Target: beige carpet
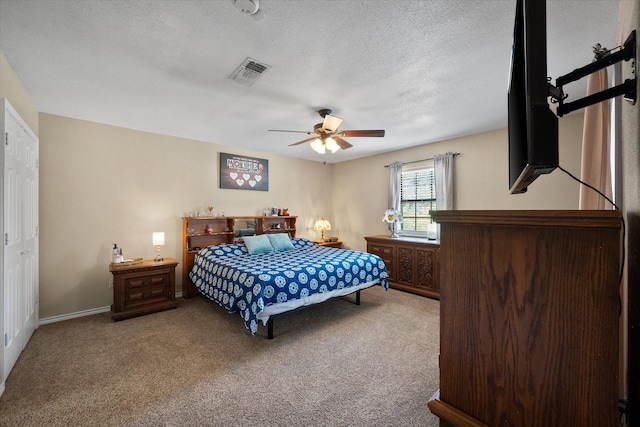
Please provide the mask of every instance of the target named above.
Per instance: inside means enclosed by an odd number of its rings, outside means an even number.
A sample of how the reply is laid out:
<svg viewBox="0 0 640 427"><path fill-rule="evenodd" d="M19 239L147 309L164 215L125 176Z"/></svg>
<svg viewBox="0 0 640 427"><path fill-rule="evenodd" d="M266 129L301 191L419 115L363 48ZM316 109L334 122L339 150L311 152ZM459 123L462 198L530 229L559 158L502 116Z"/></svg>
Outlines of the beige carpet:
<svg viewBox="0 0 640 427"><path fill-rule="evenodd" d="M353 297L332 300L317 306L277 317L274 326L275 340L266 340L266 328L261 325L257 337L250 336L238 314L229 314L219 306L202 298L180 301L178 309L113 323L107 313L41 326L35 333L6 382L6 389L0 400L0 426L305 426L438 426L437 418L430 413L425 403L438 387L439 302L394 290L385 291L378 286L362 292L362 306L352 304Z"/></svg>

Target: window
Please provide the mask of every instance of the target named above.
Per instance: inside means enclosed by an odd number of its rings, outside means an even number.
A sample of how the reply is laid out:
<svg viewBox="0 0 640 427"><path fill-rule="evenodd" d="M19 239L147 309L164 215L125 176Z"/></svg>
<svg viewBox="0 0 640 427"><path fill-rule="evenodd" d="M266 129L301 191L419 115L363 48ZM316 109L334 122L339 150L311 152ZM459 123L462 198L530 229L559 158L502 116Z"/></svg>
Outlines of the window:
<svg viewBox="0 0 640 427"><path fill-rule="evenodd" d="M425 161L418 164L412 164L410 168L404 167L401 176L401 208L403 217L402 230L403 234L408 234L425 235L433 222L428 211L436 209L436 197L434 168L433 161Z"/></svg>

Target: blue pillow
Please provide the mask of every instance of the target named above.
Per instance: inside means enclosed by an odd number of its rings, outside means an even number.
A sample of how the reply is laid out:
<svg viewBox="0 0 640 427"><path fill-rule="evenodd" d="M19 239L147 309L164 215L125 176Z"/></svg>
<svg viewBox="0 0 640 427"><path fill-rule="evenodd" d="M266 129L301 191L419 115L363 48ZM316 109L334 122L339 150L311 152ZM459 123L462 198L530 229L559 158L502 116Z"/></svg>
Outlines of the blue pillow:
<svg viewBox="0 0 640 427"><path fill-rule="evenodd" d="M276 234L269 234L267 235L271 245L276 251L286 251L294 249L294 247L287 233L278 233Z"/></svg>
<svg viewBox="0 0 640 427"><path fill-rule="evenodd" d="M244 242L249 254L269 253L274 251L274 249L270 242L269 238L263 234L264 235L248 236L243 237Z"/></svg>

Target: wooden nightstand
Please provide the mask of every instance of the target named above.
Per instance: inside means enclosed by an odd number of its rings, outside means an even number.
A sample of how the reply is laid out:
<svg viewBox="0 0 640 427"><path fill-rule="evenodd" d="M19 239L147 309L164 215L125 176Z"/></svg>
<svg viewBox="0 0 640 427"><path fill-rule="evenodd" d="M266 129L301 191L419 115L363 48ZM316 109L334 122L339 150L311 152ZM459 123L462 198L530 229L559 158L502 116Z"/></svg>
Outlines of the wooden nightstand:
<svg viewBox="0 0 640 427"><path fill-rule="evenodd" d="M175 299L175 269L179 262L172 258L166 258L159 263L152 260L145 260L138 264L121 266L111 264L109 269L113 275L114 302L112 308L112 320L120 320L169 309L173 309L177 307Z"/></svg>
<svg viewBox="0 0 640 427"><path fill-rule="evenodd" d="M318 245L336 248L341 248L343 242L341 241L329 242L319 241L314 242L318 244Z"/></svg>

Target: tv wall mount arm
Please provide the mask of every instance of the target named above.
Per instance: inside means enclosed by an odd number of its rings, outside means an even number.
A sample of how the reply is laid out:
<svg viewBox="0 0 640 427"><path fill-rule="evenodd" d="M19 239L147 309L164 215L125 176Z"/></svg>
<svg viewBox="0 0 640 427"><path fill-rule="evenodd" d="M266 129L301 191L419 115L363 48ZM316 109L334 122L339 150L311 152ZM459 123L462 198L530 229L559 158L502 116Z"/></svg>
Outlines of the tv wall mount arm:
<svg viewBox="0 0 640 427"><path fill-rule="evenodd" d="M596 60L589 64L556 79L556 86L548 84L548 94L552 98L552 102L558 103L557 114L560 117L571 112L623 94L624 98L630 101L635 105L637 98L636 49L636 30L633 30L625 42L623 47L612 53L596 55ZM631 60L632 73L634 77L631 79L627 79L622 83L618 85L590 95L572 102L565 103L564 101L567 97L563 90L563 86L616 63Z"/></svg>

